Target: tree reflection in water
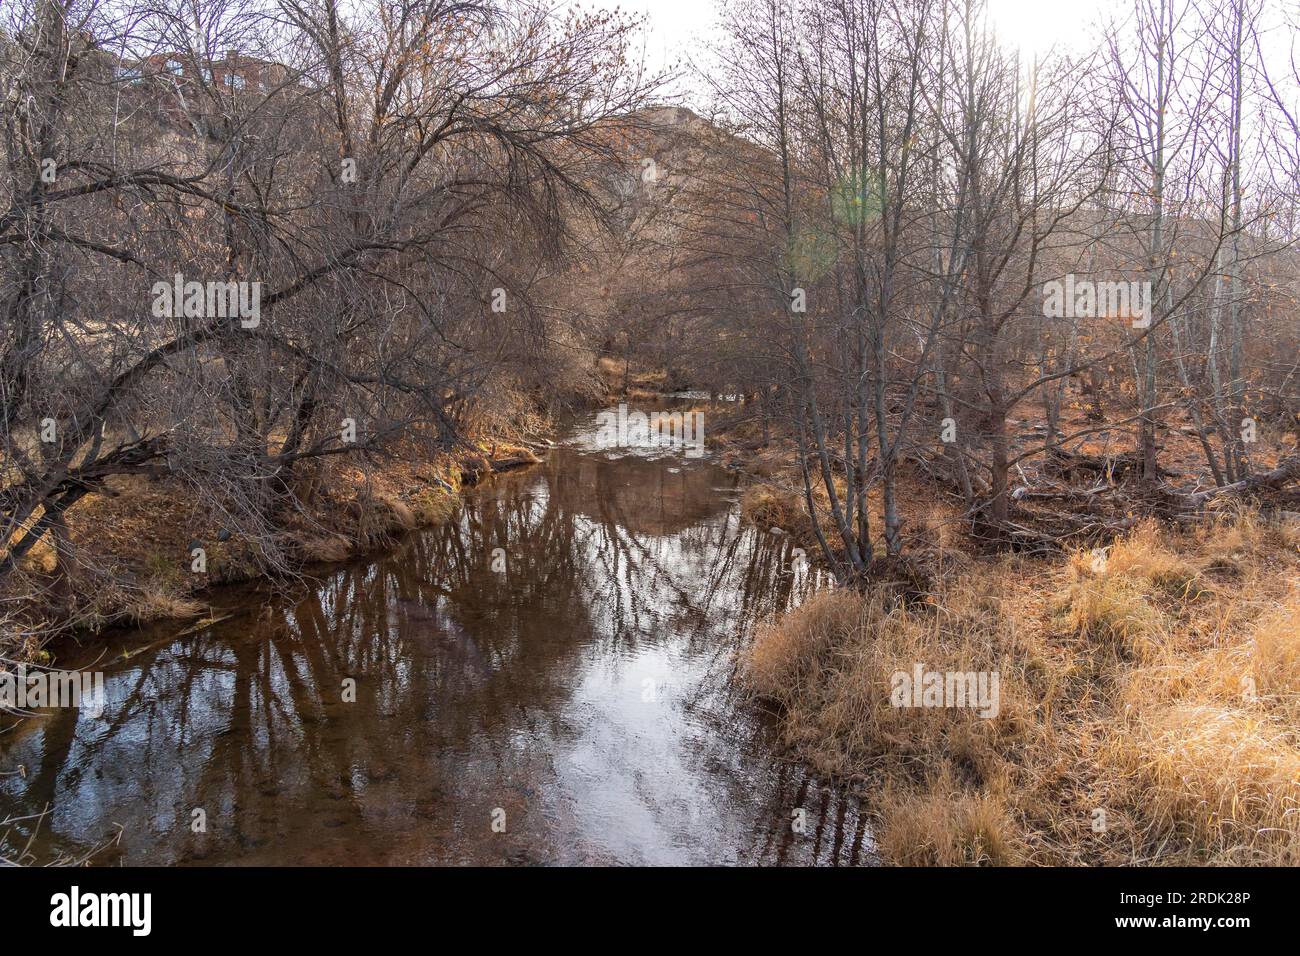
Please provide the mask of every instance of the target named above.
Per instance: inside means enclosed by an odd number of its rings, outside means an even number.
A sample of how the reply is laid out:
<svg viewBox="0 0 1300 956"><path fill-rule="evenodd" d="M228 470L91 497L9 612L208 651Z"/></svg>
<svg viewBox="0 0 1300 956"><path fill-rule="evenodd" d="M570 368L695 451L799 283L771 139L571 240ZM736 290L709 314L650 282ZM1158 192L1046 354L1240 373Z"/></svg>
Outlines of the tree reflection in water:
<svg viewBox="0 0 1300 956"><path fill-rule="evenodd" d="M66 710L23 721L0 737L0 768L26 771L0 777L0 819L49 811L32 846L38 858L92 847L119 823L125 828L116 857L128 863L560 863L867 862L865 823L854 802L776 756L768 722L730 685L736 650L751 621L787 606L808 583L790 572L789 539L748 529L739 521L734 477L710 463L591 447L579 433L573 449L559 449L528 473L503 477L467 498L453 522L415 535L383 558L345 567L291 598L228 593L236 616L197 634L168 639L175 625L130 635L138 654L107 668L105 716L97 721ZM31 824L10 825L6 849L28 842ZM807 835L794 834L790 819L798 806L807 811ZM356 679L356 703L342 700L346 678ZM193 810L206 813L206 832L192 832ZM505 572L492 570L492 550L504 548ZM505 811L505 833L491 830L495 809Z"/></svg>

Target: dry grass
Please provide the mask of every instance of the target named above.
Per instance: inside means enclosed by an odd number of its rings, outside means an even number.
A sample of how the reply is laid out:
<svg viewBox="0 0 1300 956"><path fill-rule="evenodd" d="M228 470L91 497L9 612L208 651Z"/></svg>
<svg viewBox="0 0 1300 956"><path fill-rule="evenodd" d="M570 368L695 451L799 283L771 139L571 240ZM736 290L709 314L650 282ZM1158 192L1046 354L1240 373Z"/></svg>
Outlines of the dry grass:
<svg viewBox="0 0 1300 956"><path fill-rule="evenodd" d="M1190 560L1166 547L1163 533L1155 521L1148 519L1140 523L1131 533L1114 543L1101 562L1108 579L1130 579L1140 584L1157 588L1174 595L1186 597L1193 594L1200 573ZM1224 533L1236 532L1235 525Z"/></svg>
<svg viewBox="0 0 1300 956"><path fill-rule="evenodd" d="M788 704L809 685L815 685L820 677L822 662L827 652L862 623L864 608L854 595L841 591L825 591L814 595L805 603L778 623L772 622L760 628L746 663L746 674L750 685L759 695Z"/></svg>
<svg viewBox="0 0 1300 956"><path fill-rule="evenodd" d="M1143 824L1151 836L1198 847L1208 862L1293 864L1300 835L1300 754L1294 729L1282 724L1266 710L1244 701L1239 705L1190 700L1153 703L1136 712L1126 724L1126 732L1116 737L1106 757L1108 770L1130 777L1140 789L1143 802Z"/></svg>
<svg viewBox="0 0 1300 956"><path fill-rule="evenodd" d="M295 549L307 563L334 563L343 561L352 555L354 549L352 542L342 535L336 534L314 534L302 533L294 537Z"/></svg>
<svg viewBox="0 0 1300 956"><path fill-rule="evenodd" d="M656 397L669 389L668 375L664 369L644 368L634 363L629 370L622 359L603 355L597 362L597 374L607 393L616 395Z"/></svg>
<svg viewBox="0 0 1300 956"><path fill-rule="evenodd" d="M1050 564L1013 558L974 564L938 583L926 606L895 606L885 595L830 592L760 629L743 662L743 678L753 693L778 705L785 739L821 773L856 782L877 816L877 843L884 860L901 864L1293 863L1300 860L1300 556L1290 529L1245 512L1181 534L1144 523L1105 550ZM996 717L980 717L973 708L895 708L889 698L891 674L919 665L928 671L998 671L1001 701Z"/></svg>
<svg viewBox="0 0 1300 956"><path fill-rule="evenodd" d="M142 624L157 620L186 618L198 616L205 611L207 605L180 594L153 586L148 586L126 602L124 616L133 623Z"/></svg>
<svg viewBox="0 0 1300 956"><path fill-rule="evenodd" d="M881 800L883 824L876 833L876 844L883 857L899 866L950 866L1013 865L1020 862L1023 848L1018 845L1015 825L1002 798L988 793L972 794L947 779L936 786L915 792L888 791Z"/></svg>
<svg viewBox="0 0 1300 956"><path fill-rule="evenodd" d="M1274 705L1300 717L1300 641L1300 602L1278 606L1261 617L1255 629L1252 651L1252 664L1258 693L1269 697Z"/></svg>
<svg viewBox="0 0 1300 956"><path fill-rule="evenodd" d="M804 507L802 495L774 484L750 484L744 491L741 498L741 511L744 518L762 529L778 528L802 539L805 535L811 540L812 529Z"/></svg>

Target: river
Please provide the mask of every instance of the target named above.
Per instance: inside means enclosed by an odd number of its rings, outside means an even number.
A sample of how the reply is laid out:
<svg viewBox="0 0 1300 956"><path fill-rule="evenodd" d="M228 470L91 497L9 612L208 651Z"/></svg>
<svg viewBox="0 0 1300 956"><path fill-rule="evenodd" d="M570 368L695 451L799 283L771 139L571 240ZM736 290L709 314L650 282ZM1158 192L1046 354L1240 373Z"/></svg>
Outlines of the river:
<svg viewBox="0 0 1300 956"><path fill-rule="evenodd" d="M0 738L0 856L28 846L34 860L77 858L117 834L116 842L92 857L97 865L570 864L860 864L873 862L869 829L855 799L821 783L777 748L771 718L734 686L736 656L756 620L789 606L814 583L793 561L789 538L741 522L737 476L709 460L651 447L618 447L589 416L573 424L541 465L495 478L466 495L450 522L409 535L390 552L326 571L288 593L229 587L212 598L223 620L194 633L173 622L122 634L59 663L103 671L107 701L100 717L66 708L11 723Z"/></svg>

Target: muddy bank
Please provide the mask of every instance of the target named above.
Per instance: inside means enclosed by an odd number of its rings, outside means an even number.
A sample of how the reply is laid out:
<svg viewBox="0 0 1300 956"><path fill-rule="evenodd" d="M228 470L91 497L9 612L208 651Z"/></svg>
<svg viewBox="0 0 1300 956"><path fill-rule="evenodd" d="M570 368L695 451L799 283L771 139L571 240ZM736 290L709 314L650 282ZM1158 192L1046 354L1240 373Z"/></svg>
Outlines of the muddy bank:
<svg viewBox="0 0 1300 956"><path fill-rule="evenodd" d="M401 535L445 521L455 510L460 493L492 475L534 465L546 451L545 441L522 444L485 440L477 448L428 456L415 447L400 449L383 461L355 465L325 461L297 475L292 508L280 514L261 538L230 531L210 503L195 500L190 488L171 478L109 478L103 494L86 500L68 516L69 553L60 564L53 544L39 544L9 584L7 608L16 609L0 641L0 656L19 662L50 662L66 636L84 642L110 627L143 625L154 621L200 619L210 615L221 587L296 574L390 547ZM273 544L275 556L266 554L267 543Z"/></svg>

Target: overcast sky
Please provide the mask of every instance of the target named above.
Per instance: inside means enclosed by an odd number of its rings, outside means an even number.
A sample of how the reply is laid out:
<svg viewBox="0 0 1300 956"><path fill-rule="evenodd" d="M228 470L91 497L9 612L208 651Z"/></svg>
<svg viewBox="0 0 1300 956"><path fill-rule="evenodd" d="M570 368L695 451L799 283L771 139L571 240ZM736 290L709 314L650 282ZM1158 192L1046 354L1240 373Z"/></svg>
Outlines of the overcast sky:
<svg viewBox="0 0 1300 956"><path fill-rule="evenodd" d="M1131 11L1133 0L989 0L989 11L995 30L1008 43L1030 54L1041 54L1054 47L1065 50L1093 41L1091 27L1105 10ZM715 27L717 16L717 0L570 0L560 5L620 10L646 19L645 61L651 71L685 63L691 58L700 63L707 62L704 46ZM1268 30L1264 38L1265 53L1275 77L1289 75L1290 45L1295 36L1290 30ZM702 108L701 97L693 91L688 77L685 82L676 84L672 92L691 105ZM1279 8L1297 1L1272 2L1269 19L1275 25ZM1198 0L1213 5L1219 0Z"/></svg>
<svg viewBox="0 0 1300 956"><path fill-rule="evenodd" d="M714 28L717 17L717 0L578 0L571 5L587 8L620 9L626 13L646 18L645 52L647 65L652 69L664 68L693 55L698 60L703 53L701 46ZM1068 45L1079 38L1107 0L990 0L990 13L996 29L1007 41L1029 52L1041 52L1056 44Z"/></svg>

